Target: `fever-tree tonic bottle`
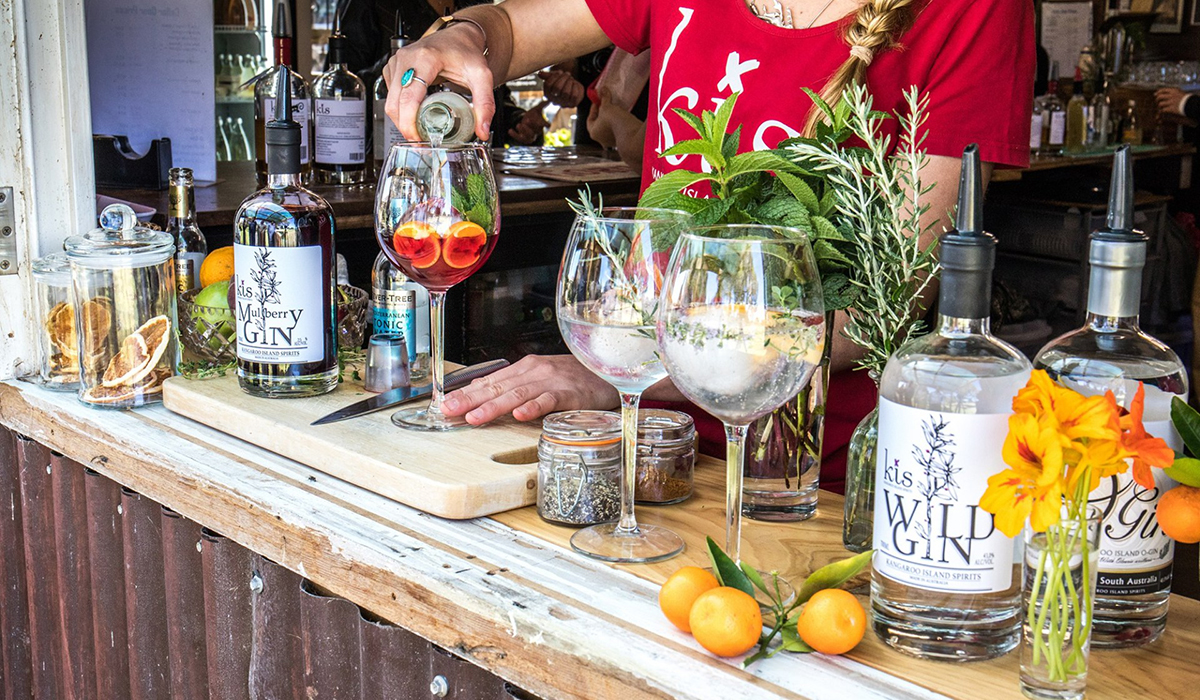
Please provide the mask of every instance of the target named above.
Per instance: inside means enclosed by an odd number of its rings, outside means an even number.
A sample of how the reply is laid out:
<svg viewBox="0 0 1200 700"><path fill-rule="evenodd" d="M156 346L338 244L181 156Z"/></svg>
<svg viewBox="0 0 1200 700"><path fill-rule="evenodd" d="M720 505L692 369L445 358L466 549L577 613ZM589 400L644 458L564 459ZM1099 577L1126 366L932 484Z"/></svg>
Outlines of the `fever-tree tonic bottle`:
<svg viewBox="0 0 1200 700"><path fill-rule="evenodd" d="M284 67L278 74L275 118L265 126L268 185L243 201L234 223L234 253L238 372L239 385L250 394L267 397L299 397L327 393L336 387L338 370L335 324L336 257L334 247L334 217L328 202L300 185L301 126L291 119L292 111L287 87L291 70Z"/></svg>
<svg viewBox="0 0 1200 700"><path fill-rule="evenodd" d="M1092 234L1089 255L1091 266L1085 326L1049 342L1038 354L1034 364L1064 385L1085 395L1099 395L1111 390L1121 406L1128 408L1140 382L1145 386L1144 423L1149 434L1164 438L1173 449L1182 450L1182 443L1169 418L1172 397L1188 397L1187 370L1174 351L1139 328L1142 271L1147 255L1147 237L1133 229L1133 181L1129 146L1122 146L1115 155L1106 228ZM1176 484L1160 470L1155 470L1156 488L1147 490L1134 482L1130 473L1109 477L1091 494L1091 501L1103 511L1100 537L1099 570L1091 644L1101 648L1132 646L1155 641L1164 630L1172 580L1173 542L1158 527L1155 511L1159 496Z"/></svg>
<svg viewBox="0 0 1200 700"><path fill-rule="evenodd" d="M172 168L169 172L169 206L167 232L174 236L176 247L175 259L177 291L181 293L199 288L199 270L207 251L206 239L197 224L194 200L194 186L192 169L186 168Z"/></svg>
<svg viewBox="0 0 1200 700"><path fill-rule="evenodd" d="M872 611L875 631L888 645L913 656L952 661L966 661L996 657L1016 647L1020 636L1020 576L1014 541L995 529L993 516L977 506L990 476L1004 469L1002 453L1013 398L1030 377L1031 364L1020 352L991 335L989 326L991 281L996 239L981 229L982 194L978 148L973 144L964 151L956 228L941 240L942 269L937 330L905 343L888 362L881 380L876 471Z"/></svg>

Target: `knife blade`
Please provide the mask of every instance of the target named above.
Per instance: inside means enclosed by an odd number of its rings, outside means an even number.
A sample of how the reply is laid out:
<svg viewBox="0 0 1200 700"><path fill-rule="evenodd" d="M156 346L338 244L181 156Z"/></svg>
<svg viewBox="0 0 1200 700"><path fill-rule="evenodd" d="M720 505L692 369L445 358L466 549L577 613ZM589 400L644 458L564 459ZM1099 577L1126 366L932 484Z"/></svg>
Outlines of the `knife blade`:
<svg viewBox="0 0 1200 700"><path fill-rule="evenodd" d="M393 389L360 401L326 415L311 423L313 426L341 421L397 406L427 397L432 393L432 383L419 386L406 386ZM509 365L507 360L499 359L481 363L453 371L446 375L444 382L445 391L451 391L466 385L475 379L489 375Z"/></svg>

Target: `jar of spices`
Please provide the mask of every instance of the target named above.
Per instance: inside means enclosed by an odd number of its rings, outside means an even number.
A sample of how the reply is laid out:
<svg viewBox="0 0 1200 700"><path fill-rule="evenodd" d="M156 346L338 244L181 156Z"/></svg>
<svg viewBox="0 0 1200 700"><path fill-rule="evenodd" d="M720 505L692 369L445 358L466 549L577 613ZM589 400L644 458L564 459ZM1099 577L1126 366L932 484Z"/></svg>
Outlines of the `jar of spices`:
<svg viewBox="0 0 1200 700"><path fill-rule="evenodd" d="M693 492L693 473L695 458L695 429L693 419L685 413L660 409L642 409L639 414L635 500L640 504L673 504L687 499Z"/></svg>
<svg viewBox="0 0 1200 700"><path fill-rule="evenodd" d="M36 288L36 318L39 322L38 335L38 381L47 389L76 391L79 386L79 355L74 308L71 302L71 288L72 282L70 265L64 253L53 253L33 261L32 272Z"/></svg>
<svg viewBox="0 0 1200 700"><path fill-rule="evenodd" d="M611 412L581 410L551 414L543 420L543 430L538 446L538 514L549 522L574 526L584 526L619 519L620 511L621 423L619 415Z"/></svg>

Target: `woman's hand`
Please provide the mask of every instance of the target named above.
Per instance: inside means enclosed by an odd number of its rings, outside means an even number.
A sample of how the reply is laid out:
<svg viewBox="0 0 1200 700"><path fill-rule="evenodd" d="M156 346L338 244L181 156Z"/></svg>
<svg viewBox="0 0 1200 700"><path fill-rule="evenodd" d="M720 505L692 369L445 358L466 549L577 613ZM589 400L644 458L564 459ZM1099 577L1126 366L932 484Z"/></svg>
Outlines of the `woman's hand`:
<svg viewBox="0 0 1200 700"><path fill-rule="evenodd" d="M397 126L406 139L415 141L419 140L416 128L417 111L427 92L427 86L420 81L431 85L440 78L467 87L470 91L476 122L476 135L486 142L495 109L493 94L493 76L483 52L485 39L481 30L470 23L462 22L449 26L397 51L384 68L385 81L388 87L388 95L385 108L387 115ZM414 70L414 77L406 87L401 85L402 77L410 69Z"/></svg>
<svg viewBox="0 0 1200 700"><path fill-rule="evenodd" d="M467 421L473 425L482 425L510 412L519 421L533 420L555 411L582 409L611 409L619 405L619 396L615 388L587 369L571 355L544 356L530 355L506 368L474 381L469 385L446 395L443 405L443 412L449 416L465 415Z"/></svg>
<svg viewBox="0 0 1200 700"><path fill-rule="evenodd" d="M1160 111L1166 114L1183 115L1180 109L1185 94L1181 89L1174 87L1165 87L1157 90L1155 94L1155 99Z"/></svg>

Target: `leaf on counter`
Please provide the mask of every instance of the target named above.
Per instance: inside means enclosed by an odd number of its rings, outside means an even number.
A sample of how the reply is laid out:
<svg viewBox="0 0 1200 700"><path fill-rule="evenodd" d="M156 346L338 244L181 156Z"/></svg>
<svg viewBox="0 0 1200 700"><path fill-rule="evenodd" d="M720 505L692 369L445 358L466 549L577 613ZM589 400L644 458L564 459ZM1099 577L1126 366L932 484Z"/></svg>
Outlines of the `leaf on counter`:
<svg viewBox="0 0 1200 700"><path fill-rule="evenodd" d="M713 565L715 575L721 585L736 588L753 597L754 593L754 587L750 580L737 565L716 543L711 537L706 537L710 559Z"/></svg>
<svg viewBox="0 0 1200 700"><path fill-rule="evenodd" d="M1200 413L1178 397L1172 398L1171 413L1172 423L1180 435L1191 455L1200 457Z"/></svg>
<svg viewBox="0 0 1200 700"><path fill-rule="evenodd" d="M805 581L798 592L795 603L798 605L806 602L817 592L821 590L840 587L844 583L860 573L870 562L874 550L868 550L860 554L825 565L810 575Z"/></svg>
<svg viewBox="0 0 1200 700"><path fill-rule="evenodd" d="M807 644L800 638L798 633L794 624L784 626L781 631L782 644L781 645L782 650L794 653L811 653L815 650Z"/></svg>
<svg viewBox="0 0 1200 700"><path fill-rule="evenodd" d="M1165 474L1181 484L1194 487L1200 487L1200 459L1185 457L1178 457L1171 466L1164 470Z"/></svg>
<svg viewBox="0 0 1200 700"><path fill-rule="evenodd" d="M767 589L766 585L759 572L752 566L745 562L740 562L739 567L753 585L763 592L769 595L771 592Z"/></svg>

